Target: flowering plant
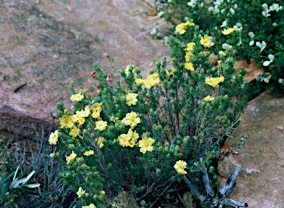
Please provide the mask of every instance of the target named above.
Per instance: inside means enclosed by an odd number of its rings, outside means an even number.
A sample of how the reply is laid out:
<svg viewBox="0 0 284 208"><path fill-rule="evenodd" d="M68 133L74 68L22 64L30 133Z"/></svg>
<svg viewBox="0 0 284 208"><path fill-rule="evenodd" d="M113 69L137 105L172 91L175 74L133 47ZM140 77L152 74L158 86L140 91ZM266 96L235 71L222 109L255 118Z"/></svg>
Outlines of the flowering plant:
<svg viewBox="0 0 284 208"><path fill-rule="evenodd" d="M172 187L176 187L182 176L197 177L194 183L198 183L198 177L195 172L210 160L221 154L220 144L229 133L246 103L247 98L246 93L247 86L242 79L243 71L233 69L234 57L234 48L229 48L220 55L220 61L214 65L208 58L213 49L210 39L207 34L200 32L199 27L188 20L185 24L177 26L177 31L183 35L181 39L171 38L170 43L172 54L171 66L167 68L167 62L165 58L160 62L155 62L155 66L146 78L143 78L138 67L129 64L124 70L120 70L121 80L113 83L113 74L109 75L98 65L94 65L91 82L96 91L90 95L85 90L76 91L72 82L69 86L73 93L71 99L74 103L69 112L62 103L58 104L58 117L60 121L60 127L50 135L49 144L57 146L58 151L51 155L62 164L65 168L61 175L65 182L74 188L82 200L83 208L100 207L126 207L119 197L124 190L134 199L131 207L152 207L157 205L165 196Z"/></svg>
<svg viewBox="0 0 284 208"><path fill-rule="evenodd" d="M173 27L182 21L187 17L199 24L201 29L208 32L211 37L215 45L213 51L216 53L227 48L231 45L237 50L237 60L243 59L250 63L253 59L261 67L265 70L265 74L259 74L256 78L256 83L251 88L251 93L256 94L265 89L269 89L275 92L283 92L284 82L284 56L283 52L284 48L284 18L283 1L277 0L256 0L248 1L226 0L204 1L206 0L171 0L159 7L160 16L166 19L166 21L173 24Z"/></svg>

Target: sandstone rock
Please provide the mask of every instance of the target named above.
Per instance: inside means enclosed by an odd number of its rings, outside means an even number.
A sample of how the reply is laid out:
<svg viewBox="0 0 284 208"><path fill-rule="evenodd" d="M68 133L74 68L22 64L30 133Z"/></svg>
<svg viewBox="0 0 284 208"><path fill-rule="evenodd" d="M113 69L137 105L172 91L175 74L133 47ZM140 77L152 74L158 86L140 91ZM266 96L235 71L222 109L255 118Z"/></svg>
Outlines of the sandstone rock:
<svg viewBox="0 0 284 208"><path fill-rule="evenodd" d="M240 60L234 63L234 68L236 69L241 68L245 70L246 72L244 79L246 82L250 82L256 79L257 76L260 75L264 74L265 71L263 67L259 67L256 63L254 59L252 59L251 58L250 63L249 65L246 60Z"/></svg>
<svg viewBox="0 0 284 208"><path fill-rule="evenodd" d="M232 138L228 138L225 143L225 147L237 146L236 145L241 137L251 134L255 131L251 138L247 141L247 145L240 150L240 156L232 155L219 163L218 169L221 183L224 184L225 180L233 173L238 164L242 164L243 168L238 177L237 182L237 187L230 197L238 201L247 202L251 208L280 208L284 207L284 174L283 170L284 164L284 97L279 97L269 94L269 92L265 92L250 102L243 117L242 116L241 122L232 134Z"/></svg>
<svg viewBox="0 0 284 208"><path fill-rule="evenodd" d="M48 132L56 127L55 116L56 103L60 101L65 103L67 107L70 106L70 92L67 88L68 83L73 79L77 90L91 88L87 81L93 62L100 64L107 70L111 68L111 57L115 59L115 68L124 68L127 64L131 63L136 65L145 71L149 69L149 65L155 59L159 59L168 52L168 48L158 41L154 40L149 36L135 37L148 26L146 15L132 16L143 9L142 3L135 6L135 0L127 1L121 0L122 4L117 0L113 1L105 0L67 1L39 1L29 0L25 1L15 0L8 1L0 0L0 38L1 42L0 49L0 109L1 131L8 131L26 138L34 134L34 130L43 129Z"/></svg>

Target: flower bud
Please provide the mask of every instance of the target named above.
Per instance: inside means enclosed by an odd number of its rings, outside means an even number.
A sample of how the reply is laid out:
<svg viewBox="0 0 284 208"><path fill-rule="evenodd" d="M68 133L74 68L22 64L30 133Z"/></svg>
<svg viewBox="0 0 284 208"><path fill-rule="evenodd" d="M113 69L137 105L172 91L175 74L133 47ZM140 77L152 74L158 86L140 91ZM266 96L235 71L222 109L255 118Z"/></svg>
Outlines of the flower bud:
<svg viewBox="0 0 284 208"><path fill-rule="evenodd" d="M97 72L96 71L92 71L94 72L91 72L91 76L94 80L96 77Z"/></svg>
<svg viewBox="0 0 284 208"><path fill-rule="evenodd" d="M80 163L84 162L84 158L82 157L77 157L76 160L79 164Z"/></svg>
<svg viewBox="0 0 284 208"><path fill-rule="evenodd" d="M75 149L75 145L73 144L68 144L68 149L73 150ZM73 141L72 140L72 142L73 142Z"/></svg>
<svg viewBox="0 0 284 208"><path fill-rule="evenodd" d="M156 169L156 174L159 175L160 175L161 171L160 169Z"/></svg>

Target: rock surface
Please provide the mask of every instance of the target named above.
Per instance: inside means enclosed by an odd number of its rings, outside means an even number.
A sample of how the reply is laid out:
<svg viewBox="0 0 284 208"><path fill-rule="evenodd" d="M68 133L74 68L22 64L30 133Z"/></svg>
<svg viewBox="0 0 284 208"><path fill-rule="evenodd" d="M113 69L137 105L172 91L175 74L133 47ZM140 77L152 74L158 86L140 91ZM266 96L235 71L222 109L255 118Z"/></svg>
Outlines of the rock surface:
<svg viewBox="0 0 284 208"><path fill-rule="evenodd" d="M240 150L240 155L231 155L222 162L219 163L218 171L220 175L220 180L221 184L224 184L226 180L234 171L238 164L244 165L237 179L237 187L231 195L230 197L238 201L247 202L250 208L284 208L284 170L283 172L284 165L284 97L273 96L267 92L265 92L250 102L243 117L242 116L241 122L232 134L232 138L228 138L225 143L225 147L235 147L241 137L246 136L255 132L247 142L247 145Z"/></svg>
<svg viewBox="0 0 284 208"><path fill-rule="evenodd" d="M163 55L169 54L169 48L148 35L138 35L152 26L154 20L146 15L134 15L150 9L146 4L132 0L87 0L81 1L75 0L65 1L7 0L0 0L0 38L1 42L0 49L0 111L1 129L24 137L28 137L34 134L34 129L38 130L43 127L43 129L49 131L55 127L54 120L56 105L58 101L64 102L68 107L70 103L70 92L67 88L68 83L73 79L76 90L90 88L87 79L93 63L97 63L107 70L111 69L111 58L114 58L115 69L126 67L131 62L147 72L154 59L160 60Z"/></svg>

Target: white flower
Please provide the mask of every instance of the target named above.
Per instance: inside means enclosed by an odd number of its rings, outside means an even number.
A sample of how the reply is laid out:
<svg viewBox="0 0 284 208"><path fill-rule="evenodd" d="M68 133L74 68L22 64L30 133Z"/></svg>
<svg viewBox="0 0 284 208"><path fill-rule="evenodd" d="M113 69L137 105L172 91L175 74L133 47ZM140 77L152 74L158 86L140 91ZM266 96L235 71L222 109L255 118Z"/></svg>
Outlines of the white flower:
<svg viewBox="0 0 284 208"><path fill-rule="evenodd" d="M194 8L196 6L197 2L197 0L191 0L191 1L187 3L187 5Z"/></svg>
<svg viewBox="0 0 284 208"><path fill-rule="evenodd" d="M227 19L224 21L223 21L220 27L226 27L227 25Z"/></svg>
<svg viewBox="0 0 284 208"><path fill-rule="evenodd" d="M218 6L224 1L222 0L216 0L216 1L212 3L217 6Z"/></svg>
<svg viewBox="0 0 284 208"><path fill-rule="evenodd" d="M268 6L265 2L265 4L262 4L262 7L265 9L263 10L268 10Z"/></svg>
<svg viewBox="0 0 284 208"><path fill-rule="evenodd" d="M249 32L248 34L252 39L254 37L254 33L253 32Z"/></svg>
<svg viewBox="0 0 284 208"><path fill-rule="evenodd" d="M267 17L271 16L269 13L269 11L262 11L262 15L265 17Z"/></svg>
<svg viewBox="0 0 284 208"><path fill-rule="evenodd" d="M230 8L230 12L233 16L235 14L235 10L232 8Z"/></svg>
<svg viewBox="0 0 284 208"><path fill-rule="evenodd" d="M235 10L238 6L236 3L234 6Z"/></svg>
<svg viewBox="0 0 284 208"><path fill-rule="evenodd" d="M261 49L260 52L262 52L266 46L266 42L262 41L261 44L258 40L256 43L256 47L257 46Z"/></svg>
<svg viewBox="0 0 284 208"><path fill-rule="evenodd" d="M257 75L256 80L259 81L269 83L270 77L271 79L271 74L268 72L264 73L262 76L261 74Z"/></svg>
<svg viewBox="0 0 284 208"><path fill-rule="evenodd" d="M214 46L215 42L214 44L214 38L212 36L208 36L208 38L210 42L210 46Z"/></svg>
<svg viewBox="0 0 284 208"><path fill-rule="evenodd" d="M273 63L274 57L275 59L274 55L270 54L268 56L269 61L265 61L263 64L263 66L268 66L272 61Z"/></svg>
<svg viewBox="0 0 284 208"><path fill-rule="evenodd" d="M275 27L278 26L278 25L275 21L272 25Z"/></svg>
<svg viewBox="0 0 284 208"><path fill-rule="evenodd" d="M277 11L282 10L282 6L279 7L279 5L275 3L269 7L270 11L274 11L279 12Z"/></svg>
<svg viewBox="0 0 284 208"><path fill-rule="evenodd" d="M233 27L238 31L241 31L243 28L241 23L235 23L237 24Z"/></svg>
<svg viewBox="0 0 284 208"><path fill-rule="evenodd" d="M252 40L249 42L249 44L251 47L254 43L253 36L254 38L254 33L253 32L249 32L248 35L249 36L250 36Z"/></svg>
<svg viewBox="0 0 284 208"><path fill-rule="evenodd" d="M220 11L218 7L219 6L212 7L212 6L208 8L208 11L212 11L214 15L215 14L218 14Z"/></svg>
<svg viewBox="0 0 284 208"><path fill-rule="evenodd" d="M268 10L268 6L265 2L265 4L262 4L262 6L264 10L263 12L262 10L262 15L265 17L272 16L269 14L270 10Z"/></svg>
<svg viewBox="0 0 284 208"><path fill-rule="evenodd" d="M224 43L223 42L222 47L224 50L228 49L230 45L226 43Z"/></svg>
<svg viewBox="0 0 284 208"><path fill-rule="evenodd" d="M164 14L163 10L162 12L159 12L158 15L160 17Z"/></svg>
<svg viewBox="0 0 284 208"><path fill-rule="evenodd" d="M281 84L284 83L284 79L283 78L279 78L278 82Z"/></svg>
<svg viewBox="0 0 284 208"><path fill-rule="evenodd" d="M239 41L240 42L236 45L241 45L242 44L242 40L240 36Z"/></svg>

